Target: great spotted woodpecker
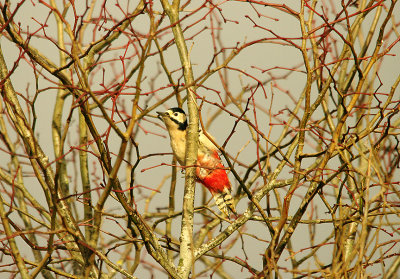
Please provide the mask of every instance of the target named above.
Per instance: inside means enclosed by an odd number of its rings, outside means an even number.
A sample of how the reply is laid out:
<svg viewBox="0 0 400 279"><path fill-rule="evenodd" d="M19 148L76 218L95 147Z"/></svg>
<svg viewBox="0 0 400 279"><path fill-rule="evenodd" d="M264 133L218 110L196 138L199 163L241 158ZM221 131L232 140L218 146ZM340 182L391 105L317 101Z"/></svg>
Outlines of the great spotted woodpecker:
<svg viewBox="0 0 400 279"><path fill-rule="evenodd" d="M197 181L204 185L209 190L221 212L222 212L227 216L229 216L229 210L236 214L235 208L231 194L231 185L224 167L218 154L218 150L214 144L204 135L202 131L199 131L199 137L196 173ZM170 141L173 152L180 165L185 166L186 140L187 127L188 125L186 114L181 108L170 108L165 113L157 112L165 124L170 136Z"/></svg>

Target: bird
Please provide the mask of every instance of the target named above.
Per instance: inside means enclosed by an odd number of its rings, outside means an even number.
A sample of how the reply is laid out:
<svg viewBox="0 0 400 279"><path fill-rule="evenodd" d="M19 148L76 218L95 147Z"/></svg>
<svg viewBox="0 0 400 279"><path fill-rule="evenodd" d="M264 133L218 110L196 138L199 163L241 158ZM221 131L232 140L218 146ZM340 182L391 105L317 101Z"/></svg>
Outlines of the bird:
<svg viewBox="0 0 400 279"><path fill-rule="evenodd" d="M199 134L198 149L196 168L196 180L207 188L213 197L219 209L225 216L229 217L229 211L237 215L231 193L231 185L224 166L219 156L218 149L200 128ZM188 124L186 115L183 109L177 107L168 109L164 112L157 112L159 118L164 122L170 137L170 142L173 153L180 165L185 166L186 150L186 137Z"/></svg>

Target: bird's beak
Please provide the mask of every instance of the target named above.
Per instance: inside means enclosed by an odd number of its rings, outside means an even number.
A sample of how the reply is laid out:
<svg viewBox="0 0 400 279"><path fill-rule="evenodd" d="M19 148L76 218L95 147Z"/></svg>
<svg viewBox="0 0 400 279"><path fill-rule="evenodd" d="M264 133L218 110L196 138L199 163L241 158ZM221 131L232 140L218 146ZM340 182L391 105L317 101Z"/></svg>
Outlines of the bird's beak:
<svg viewBox="0 0 400 279"><path fill-rule="evenodd" d="M156 113L158 114L157 118L161 120L162 120L162 117L164 113L162 112L157 111Z"/></svg>

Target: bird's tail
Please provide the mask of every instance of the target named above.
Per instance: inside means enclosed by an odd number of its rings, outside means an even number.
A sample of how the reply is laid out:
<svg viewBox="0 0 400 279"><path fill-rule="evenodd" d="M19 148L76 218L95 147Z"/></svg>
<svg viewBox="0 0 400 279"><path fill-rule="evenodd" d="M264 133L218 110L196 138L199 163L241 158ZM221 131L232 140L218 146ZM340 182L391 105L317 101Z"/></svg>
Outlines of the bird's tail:
<svg viewBox="0 0 400 279"><path fill-rule="evenodd" d="M217 205L221 212L225 214L228 218L230 216L229 211L233 212L236 216L237 214L235 208L234 202L229 189L225 187L222 192L216 192L212 193L215 201Z"/></svg>

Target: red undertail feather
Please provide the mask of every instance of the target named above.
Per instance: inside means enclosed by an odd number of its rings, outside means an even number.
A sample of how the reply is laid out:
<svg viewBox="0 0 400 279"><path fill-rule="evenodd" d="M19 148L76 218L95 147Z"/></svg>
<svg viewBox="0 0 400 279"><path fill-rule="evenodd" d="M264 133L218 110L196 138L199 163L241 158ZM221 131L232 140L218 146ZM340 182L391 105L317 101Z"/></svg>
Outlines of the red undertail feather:
<svg viewBox="0 0 400 279"><path fill-rule="evenodd" d="M198 163L201 167L196 167L196 173L198 181L204 185L212 194L219 209L227 216L229 216L229 210L236 214L235 207L234 209L233 199L230 193L231 191L231 186L225 169L221 162L216 151L215 154L209 155L198 156Z"/></svg>

